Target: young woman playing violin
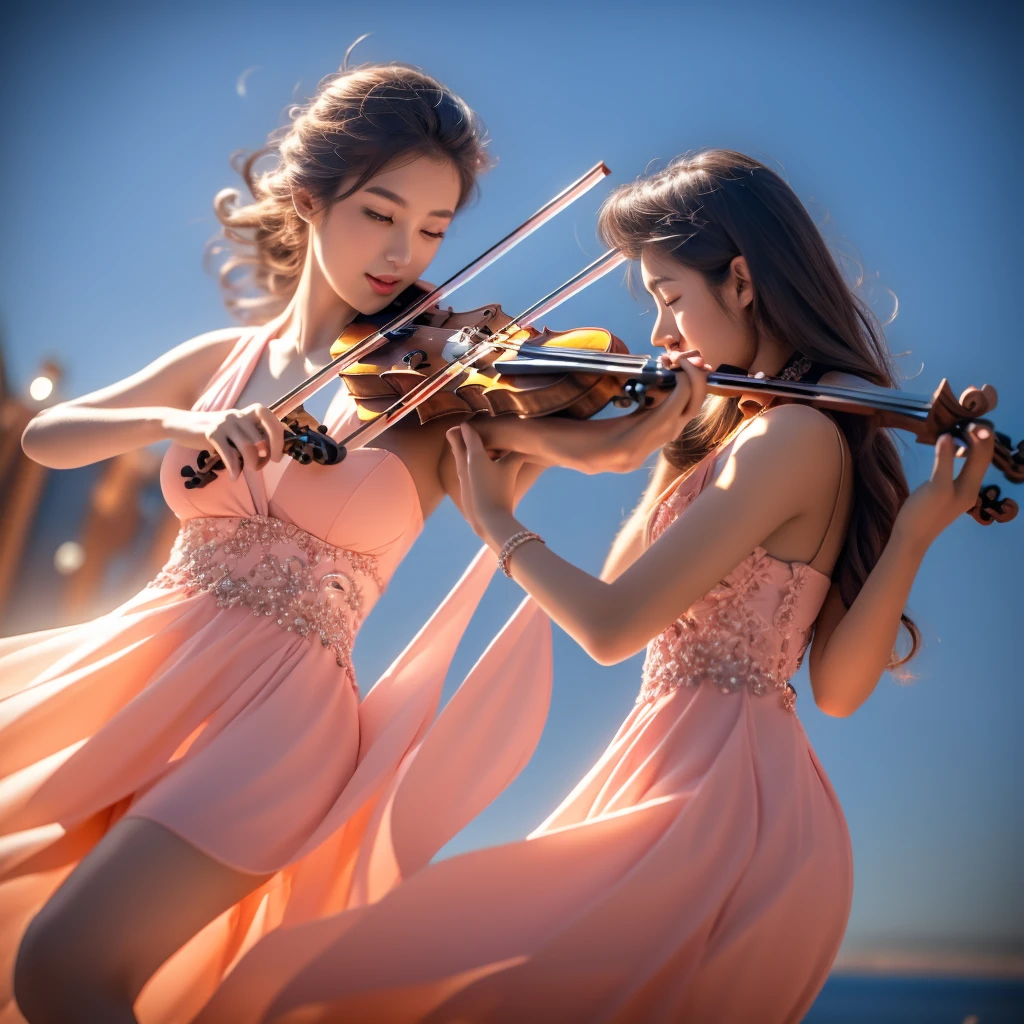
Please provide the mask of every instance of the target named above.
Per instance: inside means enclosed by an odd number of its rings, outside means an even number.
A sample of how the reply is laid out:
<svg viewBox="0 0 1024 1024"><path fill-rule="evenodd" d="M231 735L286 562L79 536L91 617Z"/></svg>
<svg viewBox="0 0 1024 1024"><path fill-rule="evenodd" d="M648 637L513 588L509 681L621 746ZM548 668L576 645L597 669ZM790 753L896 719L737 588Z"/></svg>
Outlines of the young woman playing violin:
<svg viewBox="0 0 1024 1024"><path fill-rule="evenodd" d="M881 334L845 284L811 219L781 177L744 155L712 149L616 191L603 206L599 227L606 240L639 262L645 287L659 307L652 341L684 375L660 408L641 420L551 423L502 444L519 450L495 459L487 420L450 431L465 508L475 529L531 598L601 664L614 663L647 648L638 702L599 761L555 812L525 841L455 857L418 872L375 904L272 936L243 959L199 1021L576 1021L797 1022L825 980L845 930L852 892L852 856L843 812L799 722L791 680L809 645L813 698L829 715L849 715L868 697L893 655L901 618L918 644L903 607L924 551L943 528L972 506L994 444L989 429L972 429L965 467L954 480L951 438L938 442L933 478L910 496L891 438L863 416L824 414L808 406L705 397L706 370L724 363L771 376L840 371L886 386L893 376ZM573 465L585 471L634 468L657 442L667 442L644 499L618 536L600 580L559 558L512 514L516 479L526 459Z"/></svg>
<svg viewBox="0 0 1024 1024"><path fill-rule="evenodd" d="M171 560L153 583L121 608L93 623L0 641L0 1008L34 1022L78 1020L134 1021L137 996L156 970L183 946L138 1004L144 1021L184 1020L206 999L233 958L264 931L345 906L375 873L373 814L432 714L452 649L472 607L447 605L436 629L421 634L360 709L350 658L355 633L433 509L457 482L443 423L414 427L411 420L335 467L302 467L282 456L284 427L266 406L328 362L330 345L354 316L382 311L424 272L486 163L481 127L464 101L411 67L388 65L349 70L331 78L272 147L277 165L258 175L251 160L243 167L255 200L244 206L231 191L217 196L216 211L237 253L223 271L230 291L240 271L250 270L257 297L235 294L231 303L262 327L217 331L189 340L125 381L44 411L26 429L23 447L32 458L54 468L76 467L169 438L162 476L164 495L183 523ZM215 486L186 490L179 470L202 448L217 454L227 469ZM354 402L341 392L323 417L332 434L343 434L359 420Z"/></svg>

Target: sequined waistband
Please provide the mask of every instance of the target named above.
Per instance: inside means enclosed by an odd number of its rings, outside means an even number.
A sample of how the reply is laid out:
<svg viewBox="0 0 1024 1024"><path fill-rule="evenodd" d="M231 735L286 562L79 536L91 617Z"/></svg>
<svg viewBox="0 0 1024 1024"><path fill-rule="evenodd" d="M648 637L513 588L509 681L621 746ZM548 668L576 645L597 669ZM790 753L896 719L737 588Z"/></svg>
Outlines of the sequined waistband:
<svg viewBox="0 0 1024 1024"><path fill-rule="evenodd" d="M727 695L744 689L757 698L774 692L779 695L781 707L795 713L796 691L762 653L756 640L720 629L716 621L697 623L682 617L649 643L643 669L641 689L636 699L637 704L652 702L680 687L710 686ZM762 639L770 627L763 625Z"/></svg>
<svg viewBox="0 0 1024 1024"><path fill-rule="evenodd" d="M293 525L269 516L193 518L183 522L168 562L151 583L152 587L183 589L189 596L207 591L215 595L219 608L248 607L254 616L271 617L279 627L304 637L318 636L323 646L333 649L338 664L352 677L351 649L364 614L365 600L361 580L370 582L380 594L383 590L376 557L333 546Z"/></svg>

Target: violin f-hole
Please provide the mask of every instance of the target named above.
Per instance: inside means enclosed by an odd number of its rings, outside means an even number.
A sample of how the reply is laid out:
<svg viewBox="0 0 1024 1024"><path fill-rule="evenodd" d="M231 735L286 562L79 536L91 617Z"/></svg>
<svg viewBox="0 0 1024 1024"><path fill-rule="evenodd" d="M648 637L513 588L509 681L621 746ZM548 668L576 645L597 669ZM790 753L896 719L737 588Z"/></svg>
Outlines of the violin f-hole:
<svg viewBox="0 0 1024 1024"><path fill-rule="evenodd" d="M401 361L408 367L413 370L429 368L428 355L422 348L408 352Z"/></svg>

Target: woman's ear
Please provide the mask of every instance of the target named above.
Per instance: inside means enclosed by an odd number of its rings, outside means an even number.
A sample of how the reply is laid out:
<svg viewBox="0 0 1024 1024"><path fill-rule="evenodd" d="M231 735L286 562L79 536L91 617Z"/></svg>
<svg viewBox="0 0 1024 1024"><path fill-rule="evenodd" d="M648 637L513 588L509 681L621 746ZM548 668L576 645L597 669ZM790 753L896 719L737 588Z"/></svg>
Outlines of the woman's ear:
<svg viewBox="0 0 1024 1024"><path fill-rule="evenodd" d="M312 197L305 189L295 189L292 193L292 200L293 206L297 214L302 220L308 224L312 222L315 210L315 205Z"/></svg>
<svg viewBox="0 0 1024 1024"><path fill-rule="evenodd" d="M747 262L744 256L737 256L730 262L730 273L726 287L730 300L736 303L737 310L748 309L754 300L754 288Z"/></svg>

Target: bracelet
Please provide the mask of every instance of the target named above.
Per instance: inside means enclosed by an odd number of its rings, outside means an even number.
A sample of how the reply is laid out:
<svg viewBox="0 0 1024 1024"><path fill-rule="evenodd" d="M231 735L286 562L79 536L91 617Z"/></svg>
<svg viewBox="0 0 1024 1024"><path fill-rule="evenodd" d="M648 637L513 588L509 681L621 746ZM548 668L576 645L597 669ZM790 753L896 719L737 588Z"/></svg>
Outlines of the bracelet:
<svg viewBox="0 0 1024 1024"><path fill-rule="evenodd" d="M498 567L507 577L512 578L508 566L508 560L513 552L524 543L533 540L545 543L541 537L532 531L524 529L516 533L507 540L502 547L498 557Z"/></svg>

